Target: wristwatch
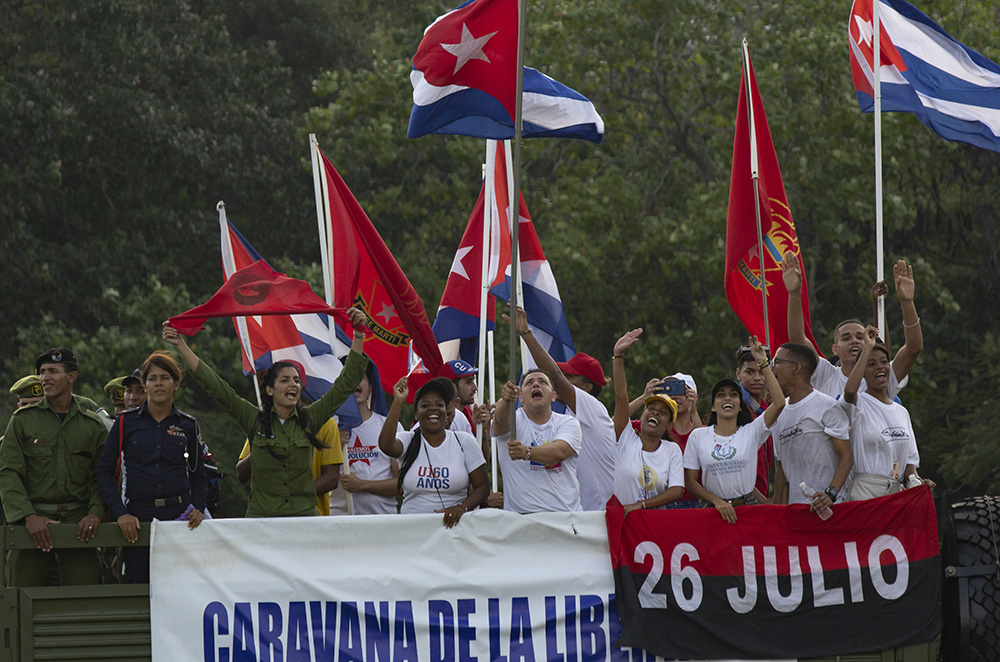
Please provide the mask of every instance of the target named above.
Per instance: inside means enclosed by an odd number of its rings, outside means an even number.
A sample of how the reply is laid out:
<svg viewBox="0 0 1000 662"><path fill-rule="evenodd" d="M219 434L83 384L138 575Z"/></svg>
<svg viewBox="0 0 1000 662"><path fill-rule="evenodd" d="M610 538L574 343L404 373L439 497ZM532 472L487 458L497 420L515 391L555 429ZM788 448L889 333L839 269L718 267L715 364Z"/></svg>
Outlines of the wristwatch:
<svg viewBox="0 0 1000 662"><path fill-rule="evenodd" d="M837 501L838 491L830 485L824 492L830 499L834 503Z"/></svg>

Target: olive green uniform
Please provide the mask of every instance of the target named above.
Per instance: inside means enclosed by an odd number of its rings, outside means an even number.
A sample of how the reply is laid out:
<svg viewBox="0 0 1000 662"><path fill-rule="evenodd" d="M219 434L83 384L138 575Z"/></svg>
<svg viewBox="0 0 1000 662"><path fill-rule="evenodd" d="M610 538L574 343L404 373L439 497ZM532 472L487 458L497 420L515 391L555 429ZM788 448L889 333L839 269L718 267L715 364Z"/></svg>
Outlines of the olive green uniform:
<svg viewBox="0 0 1000 662"><path fill-rule="evenodd" d="M259 425L254 432L254 425L259 412L257 406L242 398L202 360L192 374L197 383L236 421L251 443L251 483L250 496L246 517L270 517L316 515L316 495L311 466L313 450L296 412L282 424L276 412L271 412L271 438L265 438ZM349 353L343 370L327 393L315 402L303 408L308 414L315 434L355 390L364 376L368 359L353 351Z"/></svg>
<svg viewBox="0 0 1000 662"><path fill-rule="evenodd" d="M21 408L12 415L0 446L0 499L8 522L23 523L25 517L33 514L75 524L89 513L103 518L104 507L98 492L95 470L108 434L99 415L84 409L74 400L63 420L46 399L36 404ZM49 553L33 550L11 550L8 558L7 577L9 586L42 586L52 559ZM95 549L77 548L54 550L60 565L63 585L97 583L98 563Z"/></svg>

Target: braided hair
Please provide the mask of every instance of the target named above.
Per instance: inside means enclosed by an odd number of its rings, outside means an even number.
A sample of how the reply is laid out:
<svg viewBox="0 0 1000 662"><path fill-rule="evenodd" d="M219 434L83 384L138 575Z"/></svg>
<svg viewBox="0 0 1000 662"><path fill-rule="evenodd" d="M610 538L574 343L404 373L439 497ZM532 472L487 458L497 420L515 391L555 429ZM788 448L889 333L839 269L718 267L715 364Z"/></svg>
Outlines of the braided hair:
<svg viewBox="0 0 1000 662"><path fill-rule="evenodd" d="M414 398L415 409L426 394L433 393L441 395L445 402L446 406L455 400L455 390L452 381L440 376L431 380L418 390ZM420 450L422 437L421 429L418 427L413 431L413 435L400 460L400 468L397 483L398 490L402 492L403 482L406 474L416 460Z"/></svg>
<svg viewBox="0 0 1000 662"><path fill-rule="evenodd" d="M273 397L267 393L267 387L273 387L281 370L285 368L294 368L298 374L298 367L287 361L276 361L263 374L261 378L261 398L263 409L256 418L250 436L251 440L259 428L264 438L273 438L272 425ZM315 449L327 449L328 445L319 440L313 431L312 422L300 401L295 404L296 414L308 440ZM280 460L286 460L289 456L276 453L270 446L266 446L267 450L276 458Z"/></svg>

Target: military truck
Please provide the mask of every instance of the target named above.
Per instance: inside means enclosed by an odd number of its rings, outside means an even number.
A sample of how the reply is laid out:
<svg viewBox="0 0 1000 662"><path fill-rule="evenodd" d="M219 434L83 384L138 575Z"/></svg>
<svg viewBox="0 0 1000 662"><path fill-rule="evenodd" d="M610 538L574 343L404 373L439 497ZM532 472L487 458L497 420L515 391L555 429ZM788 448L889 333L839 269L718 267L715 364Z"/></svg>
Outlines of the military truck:
<svg viewBox="0 0 1000 662"><path fill-rule="evenodd" d="M1000 497L975 496L952 504L942 495L937 504L942 566L942 612L944 617L943 634L931 643L868 653L815 658L816 662L852 661L857 662L953 662L1000 661ZM0 588L0 662L46 660L151 660L149 590L147 585L107 585L80 587ZM94 540L85 544L76 540L76 525L51 525L50 529L56 547L98 546L111 548L126 544L117 526L103 525ZM0 530L3 550L33 548L32 540L23 526L7 526ZM149 545L149 528L141 529L139 544Z"/></svg>

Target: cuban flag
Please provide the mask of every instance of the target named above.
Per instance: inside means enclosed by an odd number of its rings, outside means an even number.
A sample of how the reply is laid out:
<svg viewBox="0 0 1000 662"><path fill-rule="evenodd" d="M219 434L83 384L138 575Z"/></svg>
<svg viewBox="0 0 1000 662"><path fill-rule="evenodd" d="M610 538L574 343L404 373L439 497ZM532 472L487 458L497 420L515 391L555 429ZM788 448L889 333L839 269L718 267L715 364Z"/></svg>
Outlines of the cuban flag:
<svg viewBox="0 0 1000 662"><path fill-rule="evenodd" d="M245 374L265 370L278 360L295 360L303 366L307 377L304 392L313 402L327 392L343 368L339 357L345 357L350 350L351 339L335 325L336 343L331 347L327 315L323 314L304 314L300 315L280 315L233 318L237 333L243 341L243 368ZM226 217L224 207L220 204L220 226L223 269L227 280L236 272L263 258ZM344 412L337 411L348 419L359 415L353 398L349 398ZM248 358L246 350L250 346L253 356Z"/></svg>
<svg viewBox="0 0 1000 662"><path fill-rule="evenodd" d="M433 133L462 135L498 140L514 138L518 25L517 0L471 0L435 20L426 30L414 57L411 75L414 102L407 134L410 139ZM524 67L522 98L522 136L527 137L557 137L582 139L601 143L605 124L591 102L583 95L534 69Z"/></svg>
<svg viewBox="0 0 1000 662"><path fill-rule="evenodd" d="M883 112L912 112L929 128L947 140L963 142L994 151L1000 151L1000 66L950 37L941 27L905 0L880 0L880 71ZM872 0L854 0L849 23L849 38L852 75L860 108L864 112L873 112L874 100Z"/></svg>
<svg viewBox="0 0 1000 662"><path fill-rule="evenodd" d="M461 340L459 356L475 366L478 345L480 286L482 275L482 228L486 189L485 182L464 234L450 272L433 329L439 343L457 339ZM554 275L543 251L525 202L521 195L518 237L524 308L533 334L556 361L566 361L576 353ZM492 222L487 281L490 285L490 295L506 301L510 299L512 223L509 201L508 175L504 145L498 145L494 171L494 186ZM494 328L495 302L491 299L487 305L487 329Z"/></svg>

